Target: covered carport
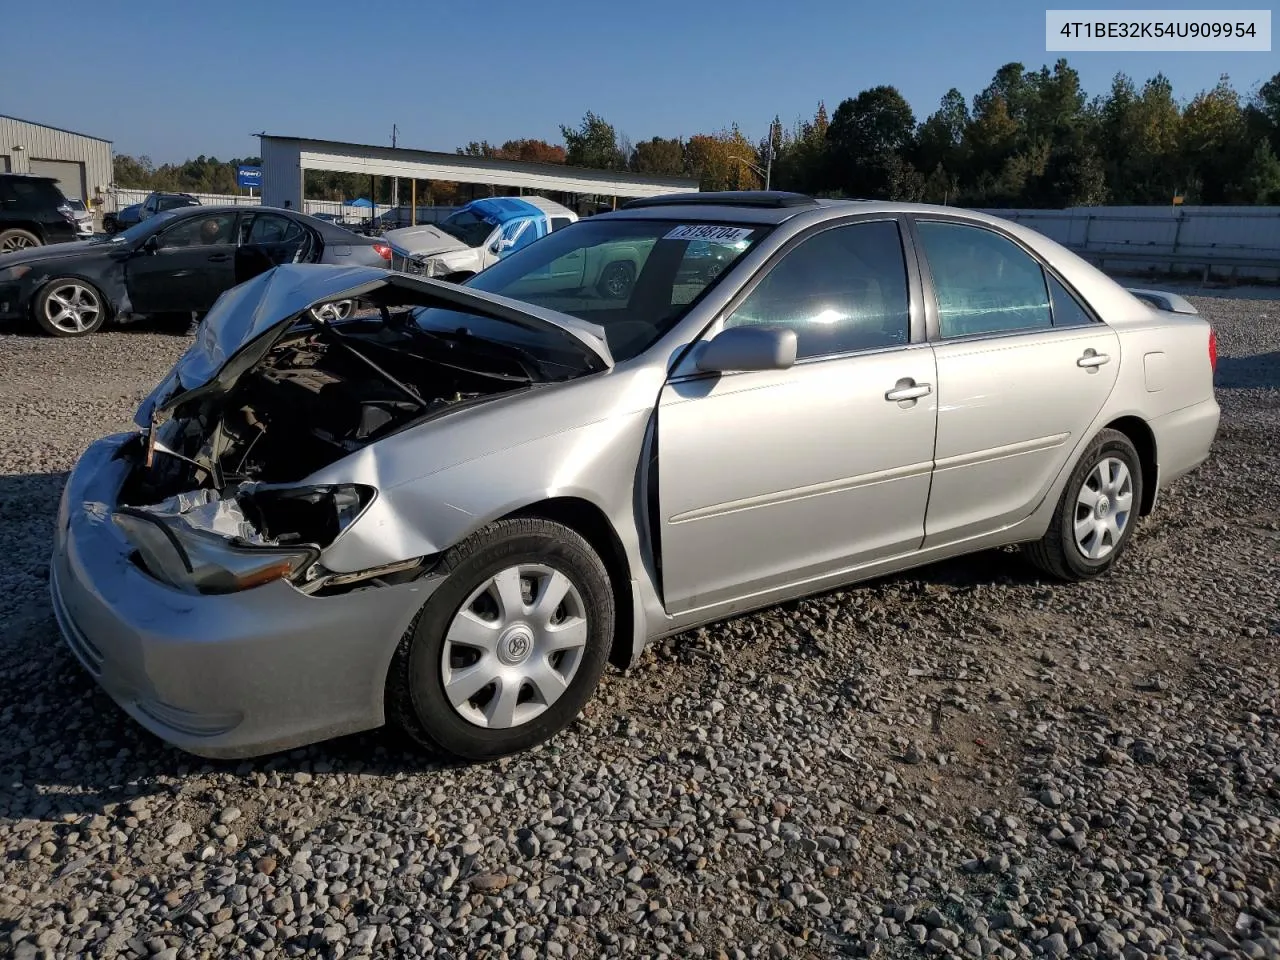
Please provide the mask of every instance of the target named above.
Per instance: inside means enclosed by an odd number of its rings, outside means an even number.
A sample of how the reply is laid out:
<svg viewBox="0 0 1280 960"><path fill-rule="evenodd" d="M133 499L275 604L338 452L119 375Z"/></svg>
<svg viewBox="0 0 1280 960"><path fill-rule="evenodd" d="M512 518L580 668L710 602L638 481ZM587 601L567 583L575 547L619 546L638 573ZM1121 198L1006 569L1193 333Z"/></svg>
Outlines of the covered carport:
<svg viewBox="0 0 1280 960"><path fill-rule="evenodd" d="M305 171L310 169L399 178L411 181L444 181L517 189L520 193L558 192L623 199L653 196L671 192L698 190L697 179L645 176L626 171L590 169L559 164L485 158L457 154L305 138L271 135L264 132L256 135L261 139L262 201L265 205L303 209ZM400 202L415 203L401 193Z"/></svg>

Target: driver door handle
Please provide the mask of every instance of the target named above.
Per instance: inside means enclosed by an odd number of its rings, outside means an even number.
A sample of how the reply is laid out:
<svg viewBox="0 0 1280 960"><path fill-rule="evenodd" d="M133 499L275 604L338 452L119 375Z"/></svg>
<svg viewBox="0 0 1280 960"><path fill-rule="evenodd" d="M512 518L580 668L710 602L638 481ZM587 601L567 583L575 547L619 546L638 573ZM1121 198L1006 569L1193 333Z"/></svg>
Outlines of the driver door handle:
<svg viewBox="0 0 1280 960"><path fill-rule="evenodd" d="M1085 352L1077 361L1077 365L1083 368L1096 368L1109 362L1109 355L1103 354L1099 354L1092 348L1088 348Z"/></svg>
<svg viewBox="0 0 1280 960"><path fill-rule="evenodd" d="M213 254L208 257L208 261L216 263L221 262L225 262L231 259L230 255L221 253L217 254Z"/></svg>
<svg viewBox="0 0 1280 960"><path fill-rule="evenodd" d="M909 400L914 400L932 393L932 385L927 383L920 384L911 378L905 378L897 382L895 388L885 393L885 400L889 402L897 402Z"/></svg>

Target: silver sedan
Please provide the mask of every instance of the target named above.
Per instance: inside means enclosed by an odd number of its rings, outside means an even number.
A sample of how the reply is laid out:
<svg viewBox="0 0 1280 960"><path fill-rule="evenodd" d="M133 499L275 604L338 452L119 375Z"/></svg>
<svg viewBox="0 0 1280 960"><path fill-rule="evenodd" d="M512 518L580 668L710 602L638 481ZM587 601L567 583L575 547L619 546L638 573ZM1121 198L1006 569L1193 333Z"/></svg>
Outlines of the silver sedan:
<svg viewBox="0 0 1280 960"><path fill-rule="evenodd" d="M54 607L65 638L84 666L141 725L190 752L208 757L249 757L395 721L422 745L477 759L523 750L551 737L577 717L609 663L628 665L652 640L756 608L949 557L1014 543L1054 579L1078 582L1107 572L1168 486L1207 458L1218 426L1213 330L1183 299L1154 291L1129 292L1061 246L1022 226L950 208L753 193L684 195L642 201L554 232L459 286L365 267L282 265L221 295L196 341L138 410L136 430L94 442L70 476L59 511L50 576ZM604 297L589 280L587 262L627 263L634 278L625 297ZM360 308L339 320L323 305L351 300ZM710 248L722 268L713 274L697 266Z"/></svg>

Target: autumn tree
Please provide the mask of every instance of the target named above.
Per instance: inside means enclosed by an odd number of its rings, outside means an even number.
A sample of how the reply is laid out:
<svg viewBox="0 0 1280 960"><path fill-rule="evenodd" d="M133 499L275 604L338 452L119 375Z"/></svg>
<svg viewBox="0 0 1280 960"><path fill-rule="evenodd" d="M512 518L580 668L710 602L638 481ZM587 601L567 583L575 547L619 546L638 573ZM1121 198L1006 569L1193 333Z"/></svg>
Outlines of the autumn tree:
<svg viewBox="0 0 1280 960"><path fill-rule="evenodd" d="M690 137L685 146L685 168L690 175L698 177L701 190L760 189L764 184L749 164L756 164L757 158L755 149L736 125L714 134L701 134Z"/></svg>

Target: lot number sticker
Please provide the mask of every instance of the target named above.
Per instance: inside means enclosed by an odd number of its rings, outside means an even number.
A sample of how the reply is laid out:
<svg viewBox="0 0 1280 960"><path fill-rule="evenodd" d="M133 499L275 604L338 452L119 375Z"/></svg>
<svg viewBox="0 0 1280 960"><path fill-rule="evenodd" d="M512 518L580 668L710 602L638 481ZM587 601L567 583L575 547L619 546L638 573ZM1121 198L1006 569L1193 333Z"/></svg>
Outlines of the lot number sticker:
<svg viewBox="0 0 1280 960"><path fill-rule="evenodd" d="M705 225L681 225L671 230L663 239L670 240L682 240L705 241L719 243L733 243L747 239L753 233L753 228L730 227L729 226Z"/></svg>

